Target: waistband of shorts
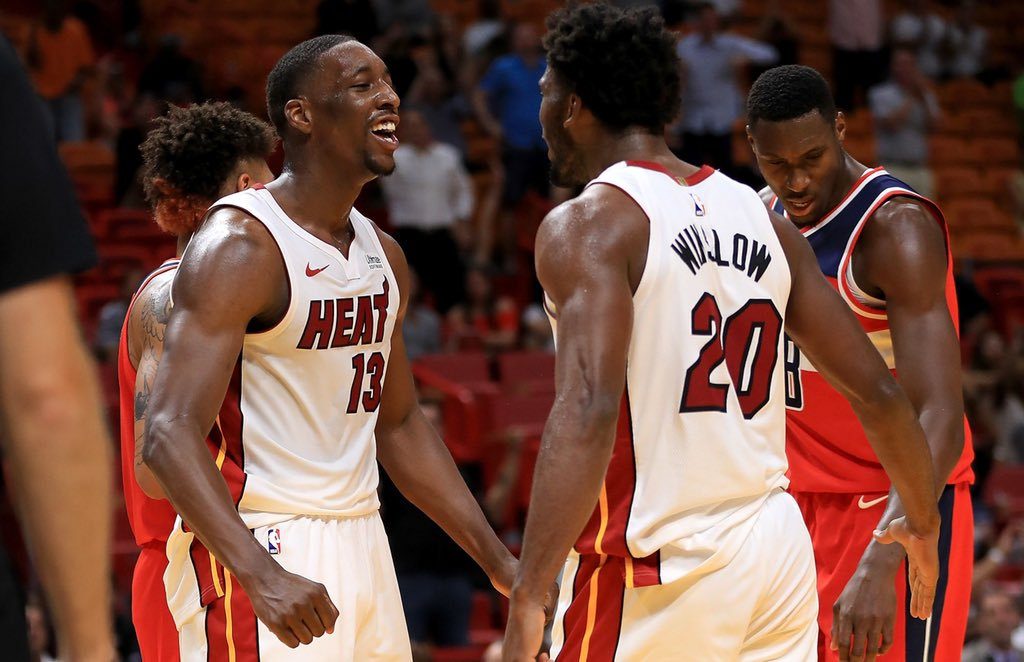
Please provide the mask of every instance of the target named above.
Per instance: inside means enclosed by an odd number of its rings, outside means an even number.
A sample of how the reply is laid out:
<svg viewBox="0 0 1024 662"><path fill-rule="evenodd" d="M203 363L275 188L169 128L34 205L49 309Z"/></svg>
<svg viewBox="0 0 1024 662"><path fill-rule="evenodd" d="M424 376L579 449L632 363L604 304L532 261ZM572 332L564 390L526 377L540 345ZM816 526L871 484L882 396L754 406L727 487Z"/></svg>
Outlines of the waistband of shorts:
<svg viewBox="0 0 1024 662"><path fill-rule="evenodd" d="M153 540L139 545L141 550L148 550L157 551L161 553L166 553L167 540Z"/></svg>

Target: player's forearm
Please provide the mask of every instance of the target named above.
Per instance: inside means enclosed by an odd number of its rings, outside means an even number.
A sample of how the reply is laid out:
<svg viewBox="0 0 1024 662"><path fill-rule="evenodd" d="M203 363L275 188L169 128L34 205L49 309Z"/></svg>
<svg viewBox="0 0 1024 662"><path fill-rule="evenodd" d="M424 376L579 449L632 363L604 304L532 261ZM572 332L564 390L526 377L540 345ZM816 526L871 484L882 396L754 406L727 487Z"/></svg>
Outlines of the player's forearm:
<svg viewBox="0 0 1024 662"><path fill-rule="evenodd" d="M540 601L562 567L570 550L592 514L598 501L613 447L618 409L610 404L593 408L587 413L579 403L564 402L560 397L553 409L545 430L534 476L522 555L513 594L531 601Z"/></svg>
<svg viewBox="0 0 1024 662"><path fill-rule="evenodd" d="M258 581L261 574L275 562L257 542L238 515L230 493L207 448L198 426L182 420L168 420L155 411L150 418L142 459L162 488L168 500L214 556L246 586Z"/></svg>
<svg viewBox="0 0 1024 662"><path fill-rule="evenodd" d="M935 473L926 439L909 400L891 377L879 390L880 394L870 403L855 403L855 409L873 449L881 462L905 508L912 528L916 531L925 532L935 526L937 518Z"/></svg>
<svg viewBox="0 0 1024 662"><path fill-rule="evenodd" d="M929 444L934 471L936 498L941 498L947 482L961 455L964 442L964 432L962 416L954 417L944 410L930 415L926 410L918 419L922 426ZM900 545L882 545L872 540L865 553L864 561L873 563L898 564L906 554ZM897 518L907 514L897 491L893 488L886 503L886 509L877 527L880 531Z"/></svg>
<svg viewBox="0 0 1024 662"><path fill-rule="evenodd" d="M96 607L109 604L109 579L111 515L111 441L102 415L103 407L95 374L85 348L71 338L67 347L50 349L54 352L67 352L59 379L25 375L18 393L7 392L9 411L6 449L20 514L32 558L51 607L63 659L96 660L112 653L112 629L109 610Z"/></svg>
<svg viewBox="0 0 1024 662"><path fill-rule="evenodd" d="M506 590L510 587L515 559L497 537L473 495L467 487L448 450L418 408L400 426L389 430L377 430L377 457L393 483L406 498L435 522L468 554L474 559L495 584Z"/></svg>

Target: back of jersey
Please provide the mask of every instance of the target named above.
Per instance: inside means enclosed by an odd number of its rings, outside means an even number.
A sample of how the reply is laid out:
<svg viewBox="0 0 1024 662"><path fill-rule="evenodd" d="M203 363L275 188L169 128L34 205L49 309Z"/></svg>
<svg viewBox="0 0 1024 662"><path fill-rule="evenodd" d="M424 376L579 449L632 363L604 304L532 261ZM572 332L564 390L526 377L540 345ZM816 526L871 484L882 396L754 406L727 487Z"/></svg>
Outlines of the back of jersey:
<svg viewBox="0 0 1024 662"><path fill-rule="evenodd" d="M643 585L671 581L700 568L709 571L728 562L771 491L786 486L783 324L791 283L789 267L764 205L754 191L707 167L687 179L679 179L657 164L630 161L612 165L589 185L611 185L631 197L650 219L650 238L645 270L633 298L634 317L620 430L598 508L576 546L577 551L626 556L628 584Z"/></svg>

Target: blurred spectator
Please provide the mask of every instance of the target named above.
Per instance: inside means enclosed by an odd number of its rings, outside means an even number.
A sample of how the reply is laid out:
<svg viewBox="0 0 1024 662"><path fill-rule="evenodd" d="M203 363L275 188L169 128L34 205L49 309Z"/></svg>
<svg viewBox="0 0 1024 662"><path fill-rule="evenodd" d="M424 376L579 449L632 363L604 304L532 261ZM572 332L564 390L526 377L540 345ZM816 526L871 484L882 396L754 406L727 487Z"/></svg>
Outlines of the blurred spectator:
<svg viewBox="0 0 1024 662"><path fill-rule="evenodd" d="M130 301L144 277L146 273L140 268L128 269L122 278L120 296L104 304L99 312L94 344L94 348L98 357L102 361L116 360L118 345L124 320Z"/></svg>
<svg viewBox="0 0 1024 662"><path fill-rule="evenodd" d="M505 26L501 17L501 5L500 0L481 0L479 4L478 17L476 21L466 27L463 33L462 40L463 50L467 57L474 58L479 56L496 40L503 36Z"/></svg>
<svg viewBox="0 0 1024 662"><path fill-rule="evenodd" d="M418 31L429 26L433 21L435 16L429 0L374 0L374 5L380 28L384 30L395 24L401 24L411 31Z"/></svg>
<svg viewBox="0 0 1024 662"><path fill-rule="evenodd" d="M738 81L749 63L764 66L777 62L778 54L772 46L739 35L722 32L720 15L712 3L703 3L697 8L696 31L680 40L677 49L683 66L683 113L680 123L682 144L679 152L680 158L697 165L707 164L733 175L732 140L733 125L742 113L743 95Z"/></svg>
<svg viewBox="0 0 1024 662"><path fill-rule="evenodd" d="M160 39L159 48L150 61L143 66L138 85L139 94L151 94L157 99L167 101L175 105L183 106L205 100L201 77L201 66L182 51L183 41L180 36L173 34L165 34Z"/></svg>
<svg viewBox="0 0 1024 662"><path fill-rule="evenodd" d="M115 185L115 199L120 207L146 208L139 171L142 165L142 158L139 148L151 126L152 120L160 115L162 103L151 94L141 94L136 98L125 122L117 135L115 147L116 162Z"/></svg>
<svg viewBox="0 0 1024 662"><path fill-rule="evenodd" d="M403 101L405 105L414 107L423 117L429 126L431 132L437 141L455 147L465 161L467 153L466 141L461 126L462 121L471 115L470 107L464 96L455 93L454 86L438 67L427 67L419 70Z"/></svg>
<svg viewBox="0 0 1024 662"><path fill-rule="evenodd" d="M1005 566L1009 562L1021 562L1022 543L1024 545L1024 520L1013 520L1005 526L994 544L990 546L984 556L976 560L972 580L972 592L976 595L982 594L984 590ZM986 528L991 529L991 524L984 521L983 516L976 525L976 530L980 531Z"/></svg>
<svg viewBox="0 0 1024 662"><path fill-rule="evenodd" d="M451 146L435 141L423 114L413 109L403 111L399 130L402 142L395 154L396 169L392 175L380 180L388 208L390 221L396 228L395 236L405 251L410 264L421 277L424 287L431 292L440 312L447 312L462 296L463 274L459 246L468 242L468 223L473 207L473 189L458 152Z"/></svg>
<svg viewBox="0 0 1024 662"><path fill-rule="evenodd" d="M408 357L412 362L424 355L437 353L441 351L441 318L436 311L424 302L418 276L414 270L410 269L410 286L408 296L409 304L407 309L402 331Z"/></svg>
<svg viewBox="0 0 1024 662"><path fill-rule="evenodd" d="M1013 646L1011 639L1013 633L1020 623L1020 613L1013 597L1004 590L992 588L981 597L978 624L981 638L965 647L962 660L966 662L1024 662L1024 651Z"/></svg>
<svg viewBox="0 0 1024 662"><path fill-rule="evenodd" d="M533 189L543 196L548 196L550 189L548 178L550 168L538 118L541 99L538 83L546 67L539 35L535 27L526 22L515 25L512 34L512 52L495 60L484 75L473 95L473 106L484 129L502 144L502 161L504 170L503 215L500 236L507 264L511 261L514 239L514 220L513 211L529 190ZM489 228L482 228L481 252L489 256L493 240Z"/></svg>
<svg viewBox="0 0 1024 662"><path fill-rule="evenodd" d="M87 29L79 19L69 15L67 2L63 0L46 0L43 5L43 17L32 24L26 57L36 91L43 100L50 115L57 141L81 141L85 139L85 120L81 91L82 85L95 64L95 56Z"/></svg>
<svg viewBox="0 0 1024 662"><path fill-rule="evenodd" d="M958 8L955 20L948 26L945 48L948 60L946 72L951 78L968 78L980 76L986 65L987 31L975 22L975 4L973 0L962 0Z"/></svg>
<svg viewBox="0 0 1024 662"><path fill-rule="evenodd" d="M316 7L316 21L315 36L330 34L347 34L366 44L370 44L378 32L378 24L376 11L371 0L321 0Z"/></svg>
<svg viewBox="0 0 1024 662"><path fill-rule="evenodd" d="M929 167L928 133L942 115L930 82L917 65L915 54L907 49L897 49L892 54L890 81L874 88L869 93L869 102L875 121L878 160L896 177L904 181L920 194L931 198L934 193L933 175Z"/></svg>
<svg viewBox="0 0 1024 662"><path fill-rule="evenodd" d="M471 559L430 519L406 500L382 471L380 496L382 517L387 530L410 637L414 648L430 643L440 646L463 646L468 644L469 627L473 595L473 580L477 572ZM441 432L441 408L436 403L421 402L420 406L427 419ZM474 477L463 470L463 476L472 489Z"/></svg>
<svg viewBox="0 0 1024 662"><path fill-rule="evenodd" d="M909 49L917 55L918 64L922 72L933 79L940 77L943 72L943 47L945 43L947 26L942 17L930 8L929 0L905 0L905 9L893 18L890 24L890 41L894 49Z"/></svg>
<svg viewBox="0 0 1024 662"><path fill-rule="evenodd" d="M832 47L834 92L837 106L842 110L851 111L865 102L868 90L882 80L885 61L883 47L883 13L881 0L829 0L829 35Z"/></svg>
<svg viewBox="0 0 1024 662"><path fill-rule="evenodd" d="M515 346L518 327L518 311L515 303L511 298L495 296L491 279L484 268L477 266L469 269L466 278L467 301L454 307L448 313L449 335L452 349L482 345L486 349L494 351L507 351Z"/></svg>
<svg viewBox="0 0 1024 662"><path fill-rule="evenodd" d="M762 42L771 46L776 50L778 57L776 61L769 65L752 65L747 80L755 80L762 73L771 67L793 64L797 64L799 60L799 31L789 16L784 13L779 5L779 0L770 0L765 15L758 29L757 38Z"/></svg>

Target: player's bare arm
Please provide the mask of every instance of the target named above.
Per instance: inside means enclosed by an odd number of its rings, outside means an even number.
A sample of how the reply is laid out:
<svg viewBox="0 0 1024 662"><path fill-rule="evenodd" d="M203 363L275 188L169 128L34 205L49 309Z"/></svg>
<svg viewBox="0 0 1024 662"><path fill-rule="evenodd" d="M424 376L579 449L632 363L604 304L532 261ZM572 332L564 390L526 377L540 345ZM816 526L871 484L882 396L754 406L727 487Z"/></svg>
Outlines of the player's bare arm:
<svg viewBox="0 0 1024 662"><path fill-rule="evenodd" d="M137 297L132 307L128 327L128 348L129 360L136 369L134 408L135 432L135 479L148 497L162 500L165 496L156 479L142 460L145 438L145 427L149 403L161 356L166 326L171 309L170 286L173 279L173 272L156 276Z"/></svg>
<svg viewBox="0 0 1024 662"><path fill-rule="evenodd" d="M508 596L518 562L496 536L476 500L467 487L447 449L420 409L402 334L402 325L407 307L407 297L403 295L409 291L409 269L402 250L390 236L378 231L385 252L398 281L401 303L391 342L391 351L376 429L377 457L391 479L406 498L433 520L481 566L497 589Z"/></svg>
<svg viewBox="0 0 1024 662"><path fill-rule="evenodd" d="M947 250L944 233L934 216L917 201L909 198L894 198L877 211L858 242L853 258L854 274L858 284L874 297L885 300L891 331L896 370L899 381L915 409L931 451L937 491L940 495L965 446L959 344L946 297ZM885 546L872 542L866 549L857 570L834 608L836 631L866 632L866 640L891 643L896 604L894 581L904 554L900 546ZM895 489L890 494L879 528L905 513ZM884 653L889 646L885 645L878 651ZM865 659L874 659L870 652Z"/></svg>
<svg viewBox="0 0 1024 662"><path fill-rule="evenodd" d="M175 509L220 562L236 576L250 597L256 614L281 641L294 648L332 630L338 613L322 585L284 571L255 539L239 517L227 487L204 443L220 408L247 330L268 329L281 318L288 304L287 277L275 241L260 223L239 210L227 208L214 212L193 239L174 280L174 307L167 323L163 353L149 404L143 458Z"/></svg>
<svg viewBox="0 0 1024 662"><path fill-rule="evenodd" d="M112 630L108 610L96 608L109 598L109 552L107 541L109 535L111 446L102 413L102 399L92 363L80 335L71 285L67 277L58 276L17 288L0 295L0 394L9 414L4 422L3 448L28 545L40 579L52 607L62 658L80 660L113 660Z"/></svg>
<svg viewBox="0 0 1024 662"><path fill-rule="evenodd" d="M912 405L891 374L848 308L822 276L811 248L792 224L776 214L769 213L792 271L792 285L786 319L787 331L821 373L851 404L872 446L906 507L907 516L892 523L886 531L907 548L913 594L911 610L913 615L922 618L930 614L938 573L937 545L939 521L935 491L935 480L927 444Z"/></svg>
<svg viewBox="0 0 1024 662"><path fill-rule="evenodd" d="M546 590L563 566L566 556L595 508L611 455L625 380L633 311L632 296L644 267L649 231L647 220L640 208L622 193L605 185L588 188L581 196L556 208L545 219L538 232L536 254L537 276L557 311L559 347L556 356L556 399L545 427L535 472L520 568L513 588L510 619L505 641L505 660L533 659L541 645L543 625L542 601Z"/></svg>

